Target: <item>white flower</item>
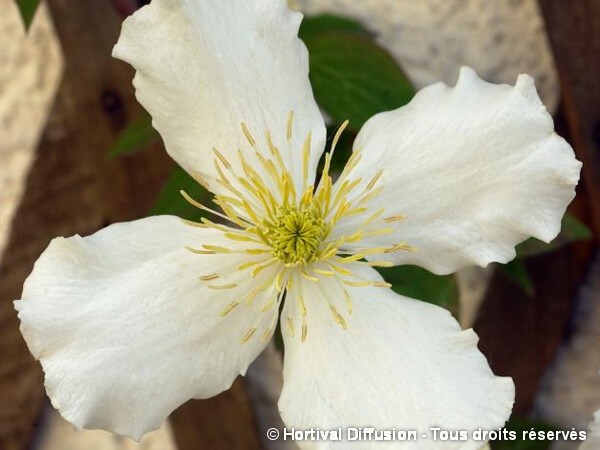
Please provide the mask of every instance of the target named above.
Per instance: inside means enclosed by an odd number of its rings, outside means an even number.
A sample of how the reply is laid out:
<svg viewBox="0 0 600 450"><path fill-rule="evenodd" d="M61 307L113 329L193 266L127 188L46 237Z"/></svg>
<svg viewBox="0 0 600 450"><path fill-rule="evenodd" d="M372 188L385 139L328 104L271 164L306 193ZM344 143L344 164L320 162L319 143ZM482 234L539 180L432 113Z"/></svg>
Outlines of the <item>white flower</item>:
<svg viewBox="0 0 600 450"><path fill-rule="evenodd" d="M207 221L197 227L173 217L155 217L110 226L89 237L55 238L37 262L16 305L29 348L45 369L47 393L65 418L79 427L102 428L137 438L157 427L173 409L190 398L207 398L227 389L238 374L243 374L274 333L282 301L281 324L285 343L284 386L279 405L285 424L298 429L372 426L427 431L432 425L447 429L494 429L503 425L512 408L514 389L511 379L494 377L478 347L475 332L462 330L446 310L393 293L372 266L416 264L443 275L466 265L508 261L515 256L514 246L530 235L549 242L559 231L561 217L574 194L580 168L568 143L558 137L529 77L520 76L515 87L487 84L465 67L455 88L437 84L421 90L407 107L374 116L357 136L352 157L335 184L327 172L331 153L325 156L325 171L316 187L316 168L325 146L325 128L308 81L308 54L296 33L302 16L287 9L285 0L155 0L127 20L113 54L136 67L134 83L139 101L149 110L171 156L213 192L227 226ZM413 448L479 448L482 443L418 441Z"/></svg>

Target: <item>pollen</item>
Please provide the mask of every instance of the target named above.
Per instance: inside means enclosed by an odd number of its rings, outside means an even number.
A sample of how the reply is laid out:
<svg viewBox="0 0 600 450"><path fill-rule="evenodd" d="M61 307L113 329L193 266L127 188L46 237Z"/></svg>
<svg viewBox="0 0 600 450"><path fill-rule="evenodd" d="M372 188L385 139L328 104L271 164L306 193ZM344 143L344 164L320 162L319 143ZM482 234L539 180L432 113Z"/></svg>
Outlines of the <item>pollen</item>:
<svg viewBox="0 0 600 450"><path fill-rule="evenodd" d="M325 221L318 205L314 203L305 208L299 208L293 205L279 208L275 218L275 222L264 231L272 250L272 255L288 267L299 265L306 265L319 259L319 248L330 231L330 227Z"/></svg>

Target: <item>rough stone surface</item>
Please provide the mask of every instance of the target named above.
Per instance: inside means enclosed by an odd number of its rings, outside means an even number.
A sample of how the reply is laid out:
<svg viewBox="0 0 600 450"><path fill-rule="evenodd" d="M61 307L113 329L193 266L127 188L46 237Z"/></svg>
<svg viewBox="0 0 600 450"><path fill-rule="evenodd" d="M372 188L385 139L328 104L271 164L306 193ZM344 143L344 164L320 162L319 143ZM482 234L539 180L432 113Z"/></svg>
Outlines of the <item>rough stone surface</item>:
<svg viewBox="0 0 600 450"><path fill-rule="evenodd" d="M481 304L485 297L490 281L495 269L495 265L491 265L486 268L482 268L476 266L464 268L456 272L456 277L459 289L459 315L458 319L463 329L467 329L473 326L477 317Z"/></svg>
<svg viewBox="0 0 600 450"><path fill-rule="evenodd" d="M292 4L307 14L332 13L357 19L378 36L378 41L394 55L409 77L418 88L441 80L451 84L456 81L459 67L463 65L471 66L485 79L492 82L513 84L518 73L527 73L534 77L542 98L551 112L556 108L558 100L558 82L543 23L535 0L506 0L502 1L470 0L293 0Z"/></svg>
<svg viewBox="0 0 600 450"><path fill-rule="evenodd" d="M46 6L42 4L28 33L26 34L14 0L0 0L0 34L2 41L0 48L0 134L1 138L0 143L0 259L11 227L11 220L22 193L25 177L33 159L34 151L46 121L49 110L58 87L62 70L62 63L60 45L55 33Z"/></svg>
<svg viewBox="0 0 600 450"><path fill-rule="evenodd" d="M537 398L535 408L536 415L550 423L556 424L566 429L585 429L592 420L595 411L600 408L600 326L600 301L600 255L598 255L586 283L581 290L573 325L574 333L571 338L561 349L552 367L548 370ZM553 448L563 450L577 448L577 443L556 444Z"/></svg>
<svg viewBox="0 0 600 450"><path fill-rule="evenodd" d="M91 430L78 431L74 430L73 426L64 420L55 409L49 408L45 420L46 424L45 431L38 441L35 450L156 450L176 450L170 426L167 421L160 429L147 434L139 444L128 438L117 436L107 432L98 430L90 431Z"/></svg>

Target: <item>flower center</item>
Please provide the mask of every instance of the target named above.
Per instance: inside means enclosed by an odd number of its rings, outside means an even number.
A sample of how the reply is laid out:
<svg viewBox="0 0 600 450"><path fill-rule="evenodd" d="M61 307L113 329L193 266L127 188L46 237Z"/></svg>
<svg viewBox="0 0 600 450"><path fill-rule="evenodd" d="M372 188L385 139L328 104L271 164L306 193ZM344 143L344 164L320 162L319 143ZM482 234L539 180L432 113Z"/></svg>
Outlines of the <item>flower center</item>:
<svg viewBox="0 0 600 450"><path fill-rule="evenodd" d="M406 219L403 215L384 216L385 207L375 207L371 202L381 191L380 180L384 169L375 172L369 179L355 178L350 174L362 158L361 149L354 150L334 185L330 171L333 152L347 121L338 129L333 138L330 151L325 154L322 175L316 187L310 174L312 134L308 132L300 150L293 145L293 112L289 113L284 141L280 137L275 144L268 129L262 140L253 136L245 122L240 125L249 147L226 156L213 147L216 178L210 184L199 175L194 174L198 182L208 189L214 183L221 188L213 201L222 209L221 213L196 201L183 191L181 195L193 205L226 221L232 225L216 223L203 216L200 222L187 222L194 226L219 230L228 242L224 245L202 244L201 248L186 247L193 253L205 255L217 254L234 256L216 262L215 272L204 274L198 278L214 290L236 290L237 295L223 296L230 299L219 314L224 317L243 305L249 306L261 300L260 311L266 312L279 307L283 299L297 304L297 308L290 309L285 320L292 338L299 329L300 341L305 342L307 334L307 306L304 290L327 278L327 287L320 287L335 322L345 329L347 325L346 319L352 312L352 299L346 288L370 286L389 288L384 281L367 279L353 269L358 265L373 267L391 267L391 263L384 258L376 259L373 255L382 255L398 251L414 251L412 247L403 242L377 247L364 238L388 234L395 230L389 224ZM268 323L256 323L241 336L241 342L246 342L258 335L265 341L271 337L279 316L273 313Z"/></svg>
<svg viewBox="0 0 600 450"><path fill-rule="evenodd" d="M295 206L283 206L279 208L275 219L275 223L268 227L265 233L272 248L273 256L288 266L303 265L317 260L319 247L330 230L330 226L325 222L318 206L313 203L307 207L300 209Z"/></svg>

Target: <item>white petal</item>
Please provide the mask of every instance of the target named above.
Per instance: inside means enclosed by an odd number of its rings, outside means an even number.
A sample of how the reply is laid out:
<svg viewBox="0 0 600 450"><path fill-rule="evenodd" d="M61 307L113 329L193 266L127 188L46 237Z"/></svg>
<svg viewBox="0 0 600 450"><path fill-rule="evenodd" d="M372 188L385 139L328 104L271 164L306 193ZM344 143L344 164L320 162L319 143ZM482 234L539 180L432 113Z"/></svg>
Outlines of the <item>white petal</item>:
<svg viewBox="0 0 600 450"><path fill-rule="evenodd" d="M594 414L594 420L590 425L587 434L586 441L579 446L579 450L597 450L600 446L600 410Z"/></svg>
<svg viewBox="0 0 600 450"><path fill-rule="evenodd" d="M461 331L459 325L446 310L423 302L400 296L385 288L347 288L354 303L352 315L346 315L347 330L332 321L329 306L337 294L332 285L322 280L318 283L305 282L304 288L307 311L307 334L305 343L285 332L284 385L279 405L286 427L332 429L340 427L374 427L378 429L416 430L420 440L397 448L428 449L478 449L485 443L472 441L453 443L420 439L422 432L431 435L430 428L435 426L448 430L496 429L503 426L511 411L514 397L514 387L511 379L494 377L486 360L477 348L477 337L472 330ZM360 269L364 279L382 280L372 268ZM287 298L283 316L290 314L294 299ZM346 448L319 442L316 448ZM367 448L369 443L364 441L357 444L360 448Z"/></svg>
<svg viewBox="0 0 600 450"><path fill-rule="evenodd" d="M237 159L237 149L249 150L250 146L241 129L241 122L245 123L259 149L267 150L266 131L270 130L274 144L282 150L289 166L300 165L303 141L312 132L313 149L310 160L312 178L324 147L325 129L323 119L315 102L308 78L308 53L297 34L302 15L288 10L286 0L262 0L258 1L236 0L153 0L150 5L143 7L125 21L120 38L112 55L133 65L137 71L134 81L138 100L153 115L153 124L163 137L168 153L190 173L198 173L208 181L212 190L216 191L213 147L217 149L234 164ZM292 139L287 140L287 123L290 110L294 113Z"/></svg>
<svg viewBox="0 0 600 450"><path fill-rule="evenodd" d="M506 262L515 256L514 246L531 235L548 243L559 233L561 219L567 206L574 197L581 167L568 143L554 133L552 120L537 96L532 78L520 75L515 86L489 84L481 80L471 69L463 68L456 87L450 88L443 84L437 84L421 90L406 107L377 115L367 122L356 139L355 150L361 149L362 158L349 177L368 181L382 168L381 194L372 201L371 209L387 207L382 218L405 214L406 220L392 223L395 232L358 242L353 248L388 245L404 242L417 248L417 252L398 252L386 254L382 257L398 264L418 264L438 274L450 273L464 266L475 264L484 266L493 261ZM344 233L356 226L360 216L340 222L338 233ZM390 227L380 222L374 226Z"/></svg>
<svg viewBox="0 0 600 450"><path fill-rule="evenodd" d="M15 302L21 321L21 330L33 355L40 360L45 373L45 386L53 404L65 418L80 428L100 428L138 439L145 433L158 427L170 412L188 399L210 397L228 388L238 374L243 373L266 344L257 337L276 319L275 310L268 314L241 304L225 317L218 315L232 300L239 300L255 283L249 282L231 290L213 290L197 278L240 263L239 255L197 255L183 248L210 243L224 246L221 232L190 227L175 217L161 216L110 226L88 237L56 238L40 257L25 284L22 299ZM242 345L241 339L252 326L259 327L255 337Z"/></svg>

